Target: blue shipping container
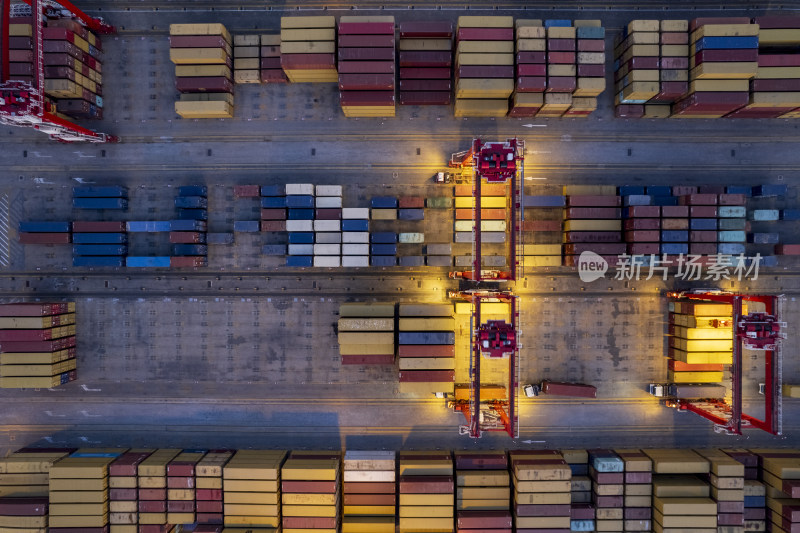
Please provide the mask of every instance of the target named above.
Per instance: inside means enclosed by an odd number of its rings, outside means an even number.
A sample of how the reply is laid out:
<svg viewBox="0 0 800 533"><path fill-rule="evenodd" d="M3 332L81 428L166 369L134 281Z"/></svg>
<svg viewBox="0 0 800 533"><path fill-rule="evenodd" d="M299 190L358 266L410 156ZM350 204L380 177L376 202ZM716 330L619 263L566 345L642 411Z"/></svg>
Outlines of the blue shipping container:
<svg viewBox="0 0 800 533"><path fill-rule="evenodd" d="M262 248L262 254L269 256L282 256L286 255L287 250L287 246L282 244L274 244L270 245L264 245Z"/></svg>
<svg viewBox="0 0 800 533"><path fill-rule="evenodd" d="M758 36L739 36L737 37L703 37L695 42L695 48L696 52L712 49L716 50L723 49L758 49Z"/></svg>
<svg viewBox="0 0 800 533"><path fill-rule="evenodd" d="M72 238L72 242L75 244L127 244L127 233L73 233Z"/></svg>
<svg viewBox="0 0 800 533"><path fill-rule="evenodd" d="M378 267L389 267L396 266L396 257L392 255L377 255L371 257L370 262L371 266Z"/></svg>
<svg viewBox="0 0 800 533"><path fill-rule="evenodd" d="M778 256L761 256L760 266L767 267L773 267L778 266ZM755 262L751 259L748 262L748 264Z"/></svg>
<svg viewBox="0 0 800 533"><path fill-rule="evenodd" d="M370 235L372 243L383 244L397 243L397 234L392 232L375 232Z"/></svg>
<svg viewBox="0 0 800 533"><path fill-rule="evenodd" d="M19 231L24 232L37 233L35 232L52 233L70 232L70 222L37 222L30 221L28 222L19 222Z"/></svg>
<svg viewBox="0 0 800 533"><path fill-rule="evenodd" d="M733 255L739 255L745 253L745 245L738 243L719 243L716 251L720 254Z"/></svg>
<svg viewBox="0 0 800 533"><path fill-rule="evenodd" d="M664 242L688 242L689 238L689 232L681 230L665 230L661 232L661 240Z"/></svg>
<svg viewBox="0 0 800 533"><path fill-rule="evenodd" d="M746 235L744 231L719 231L718 234L718 242L723 243L742 243L746 242Z"/></svg>
<svg viewBox="0 0 800 533"><path fill-rule="evenodd" d="M286 256L286 266L293 267L313 267L313 256L300 256L296 255L294 256Z"/></svg>
<svg viewBox="0 0 800 533"><path fill-rule="evenodd" d="M398 218L401 220L406 220L415 221L424 220L424 209L398 209Z"/></svg>
<svg viewBox="0 0 800 533"><path fill-rule="evenodd" d="M200 185L193 185L189 186L181 186L179 189L179 196L186 197L198 196L203 197L207 197L207 187Z"/></svg>
<svg viewBox="0 0 800 533"><path fill-rule="evenodd" d="M286 206L292 208L314 208L314 197L310 195L290 195L285 197L286 201Z"/></svg>
<svg viewBox="0 0 800 533"><path fill-rule="evenodd" d="M370 247L370 251L371 255L396 255L397 251L397 246L394 244L372 244Z"/></svg>
<svg viewBox="0 0 800 533"><path fill-rule="evenodd" d="M646 194L653 196L672 196L672 190L671 186L646 186Z"/></svg>
<svg viewBox="0 0 800 533"><path fill-rule="evenodd" d="M314 209L310 209L290 208L288 211L288 220L314 220Z"/></svg>
<svg viewBox="0 0 800 533"><path fill-rule="evenodd" d="M788 186L784 184L763 184L765 185L754 186L752 189L752 195L758 197L785 196L788 191Z"/></svg>
<svg viewBox="0 0 800 533"><path fill-rule="evenodd" d="M579 39L605 39L605 28L601 26L585 26L583 27L576 27L576 37Z"/></svg>
<svg viewBox="0 0 800 533"><path fill-rule="evenodd" d="M780 241L780 235L777 233L748 233L747 236L747 242L757 244L778 244Z"/></svg>
<svg viewBox="0 0 800 533"><path fill-rule="evenodd" d="M378 196L376 197L372 197L371 202L371 207L374 208L384 209L389 208L398 208L398 201L396 197L382 196Z"/></svg>
<svg viewBox="0 0 800 533"><path fill-rule="evenodd" d="M742 218L721 218L718 223L719 227L718 230L746 230L747 225L747 221Z"/></svg>
<svg viewBox="0 0 800 533"><path fill-rule="evenodd" d="M400 331L398 334L398 343L402 345L451 345L455 344L455 333L451 331L437 332L433 331L409 332Z"/></svg>
<svg viewBox="0 0 800 533"><path fill-rule="evenodd" d="M197 244L173 244L173 255L180 256L207 256L207 245Z"/></svg>
<svg viewBox="0 0 800 533"><path fill-rule="evenodd" d="M623 185L618 187L618 195L622 196L635 195L646 195L645 187L641 186Z"/></svg>
<svg viewBox="0 0 800 533"><path fill-rule="evenodd" d="M126 228L128 232L167 232L171 230L171 225L170 221L128 221L126 224Z"/></svg>
<svg viewBox="0 0 800 533"><path fill-rule="evenodd" d="M718 216L721 218L744 218L746 215L746 208L743 206L720 206L718 210Z"/></svg>
<svg viewBox="0 0 800 533"><path fill-rule="evenodd" d="M663 206L669 206L678 205L679 198L674 196L652 196L652 205Z"/></svg>
<svg viewBox="0 0 800 533"><path fill-rule="evenodd" d="M369 227L369 221L365 219L345 219L341 221L342 231L367 232Z"/></svg>
<svg viewBox="0 0 800 533"><path fill-rule="evenodd" d="M109 244L84 244L82 245L77 245L73 246L73 254L76 255L112 256L125 255L127 252L127 246L123 245Z"/></svg>
<svg viewBox="0 0 800 533"><path fill-rule="evenodd" d="M73 197L87 197L100 198L104 197L109 198L127 198L128 193L127 188L120 186L87 186L85 187L73 187Z"/></svg>
<svg viewBox="0 0 800 533"><path fill-rule="evenodd" d="M169 225L168 230L175 231L205 231L207 226L206 222L199 220L173 220L168 223Z"/></svg>
<svg viewBox="0 0 800 533"><path fill-rule="evenodd" d="M225 245L234 243L234 233L218 233L207 233L206 236L208 244L221 244Z"/></svg>
<svg viewBox="0 0 800 533"><path fill-rule="evenodd" d="M780 219L782 220L793 221L800 220L800 209L784 209L780 211Z"/></svg>
<svg viewBox="0 0 800 533"><path fill-rule="evenodd" d="M260 221L234 221L234 232L260 232Z"/></svg>
<svg viewBox="0 0 800 533"><path fill-rule="evenodd" d="M175 198L174 202L175 208L202 209L206 209L208 205L207 199L203 197L199 196L180 196Z"/></svg>
<svg viewBox="0 0 800 533"><path fill-rule="evenodd" d="M125 258L121 256L73 256L73 266L78 267L122 267L125 263Z"/></svg>
<svg viewBox="0 0 800 533"><path fill-rule="evenodd" d="M761 209L757 210L750 211L749 217L751 220L758 221L777 221L779 218L779 210L767 209Z"/></svg>
<svg viewBox="0 0 800 533"><path fill-rule="evenodd" d="M182 220L199 220L204 221L208 219L207 210L203 209L178 209L178 218Z"/></svg>
<svg viewBox="0 0 800 533"><path fill-rule="evenodd" d="M561 207L565 206L565 196L523 196L523 207Z"/></svg>
<svg viewBox="0 0 800 533"><path fill-rule="evenodd" d="M690 220L690 230L706 231L717 230L717 219L713 218L695 218Z"/></svg>
<svg viewBox="0 0 800 533"><path fill-rule="evenodd" d="M648 195L629 195L623 197L623 206L646 206L652 204L652 197Z"/></svg>
<svg viewBox="0 0 800 533"><path fill-rule="evenodd" d="M80 209L127 209L128 205L128 201L123 198L83 198L77 197L73 199L73 208Z"/></svg>
<svg viewBox="0 0 800 533"><path fill-rule="evenodd" d="M565 19L548 19L544 21L545 28L554 27L572 27L572 21Z"/></svg>
<svg viewBox="0 0 800 533"><path fill-rule="evenodd" d="M126 266L131 267L141 267L162 268L166 268L170 267L170 256L130 256L126 258Z"/></svg>
<svg viewBox="0 0 800 533"><path fill-rule="evenodd" d="M314 232L289 232L289 244L314 244Z"/></svg>
<svg viewBox="0 0 800 533"><path fill-rule="evenodd" d="M261 208L282 208L286 207L286 197L282 196L278 196L274 197L261 197Z"/></svg>
<svg viewBox="0 0 800 533"><path fill-rule="evenodd" d="M262 185L260 189L260 193L262 197L283 197L285 190L285 186L279 185Z"/></svg>
<svg viewBox="0 0 800 533"><path fill-rule="evenodd" d="M688 254L689 250L689 245L682 243L662 243L661 246L661 253L664 254L675 255L684 254Z"/></svg>
<svg viewBox="0 0 800 533"><path fill-rule="evenodd" d="M742 194L748 197L752 197L753 187L751 186L726 186L726 194Z"/></svg>

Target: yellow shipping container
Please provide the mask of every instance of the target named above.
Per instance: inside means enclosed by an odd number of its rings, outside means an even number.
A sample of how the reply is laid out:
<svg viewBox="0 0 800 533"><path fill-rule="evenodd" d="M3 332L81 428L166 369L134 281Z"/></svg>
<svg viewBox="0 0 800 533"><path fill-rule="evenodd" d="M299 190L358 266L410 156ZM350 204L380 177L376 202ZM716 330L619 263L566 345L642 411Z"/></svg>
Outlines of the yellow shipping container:
<svg viewBox="0 0 800 533"><path fill-rule="evenodd" d="M579 96L573 96L573 104L571 107L572 110L595 110L597 107L597 97ZM590 79L596 79L594 78L587 78Z"/></svg>
<svg viewBox="0 0 800 533"><path fill-rule="evenodd" d="M733 333L732 328L692 328L681 326L676 326L675 336L687 339L697 340L704 339L733 339Z"/></svg>
<svg viewBox="0 0 800 533"><path fill-rule="evenodd" d="M454 510L452 505L442 506L437 506L428 505L424 506L399 506L399 515L401 519L406 518L446 518L453 517Z"/></svg>
<svg viewBox="0 0 800 533"><path fill-rule="evenodd" d="M180 101L185 102L226 102L232 106L234 102L234 95L230 93L185 93L180 95Z"/></svg>
<svg viewBox="0 0 800 533"><path fill-rule="evenodd" d="M571 523L570 516L541 517L535 516L516 516L515 523L517 529L524 528L534 528L569 529Z"/></svg>
<svg viewBox="0 0 800 533"><path fill-rule="evenodd" d="M491 501L496 500L501 500L508 504L511 491L509 484L505 486L494 486L490 487L472 486L458 486L456 490L456 497L460 500L479 500L483 499Z"/></svg>
<svg viewBox="0 0 800 533"><path fill-rule="evenodd" d="M9 36L32 37L32 24L9 24Z"/></svg>
<svg viewBox="0 0 800 533"><path fill-rule="evenodd" d="M256 70L260 69L260 59L256 58L238 58L234 60L234 70Z"/></svg>
<svg viewBox="0 0 800 533"><path fill-rule="evenodd" d="M602 21L598 19L578 19L573 21L573 26L577 28L582 27L602 27Z"/></svg>
<svg viewBox="0 0 800 533"><path fill-rule="evenodd" d="M522 259L522 265L529 268L544 267L556 267L561 266L561 255L557 256L524 256Z"/></svg>
<svg viewBox="0 0 800 533"><path fill-rule="evenodd" d="M757 62L705 62L691 69L690 74L690 80L701 79L749 79L754 77L759 69Z"/></svg>
<svg viewBox="0 0 800 533"><path fill-rule="evenodd" d="M546 28L547 38L556 39L576 39L576 27L566 27L553 26Z"/></svg>
<svg viewBox="0 0 800 533"><path fill-rule="evenodd" d="M617 189L615 186L605 185L564 185L562 188L562 195L617 195Z"/></svg>
<svg viewBox="0 0 800 533"><path fill-rule="evenodd" d="M456 99L454 109L454 115L457 117L504 117L508 112L508 99Z"/></svg>
<svg viewBox="0 0 800 533"><path fill-rule="evenodd" d="M599 95L604 91L606 87L604 78L593 78L577 77L577 87L573 94L576 97L595 97ZM575 99L573 99L573 107L576 107L575 103ZM594 106L596 109L596 101Z"/></svg>
<svg viewBox="0 0 800 533"><path fill-rule="evenodd" d="M231 38L230 34L224 25L219 23L208 23L204 24L170 24L170 35L184 35L188 36L203 35L219 35L224 37L226 41L231 42Z"/></svg>
<svg viewBox="0 0 800 533"><path fill-rule="evenodd" d="M577 52L577 64L604 64L606 57L604 52Z"/></svg>
<svg viewBox="0 0 800 533"><path fill-rule="evenodd" d="M674 359L689 364L732 364L732 352L689 352L675 349L673 352Z"/></svg>
<svg viewBox="0 0 800 533"><path fill-rule="evenodd" d="M330 54L335 53L336 43L332 41L319 40L317 41L287 42L282 40L281 45L281 54L309 53L324 54Z"/></svg>
<svg viewBox="0 0 800 533"><path fill-rule="evenodd" d="M284 504L281 509L283 516L317 517L337 517L337 505L286 505Z"/></svg>
<svg viewBox="0 0 800 533"><path fill-rule="evenodd" d="M782 107L796 106L800 108L800 92L756 92L750 94L750 104L746 107L751 108L757 107L759 108Z"/></svg>
<svg viewBox="0 0 800 533"><path fill-rule="evenodd" d="M451 317L453 314L453 305L448 303L449 304L400 304L399 306L398 313L400 317Z"/></svg>
<svg viewBox="0 0 800 533"><path fill-rule="evenodd" d="M280 35L280 41L282 45L284 42L321 41L330 41L332 42L336 40L336 32L335 28L329 28L309 29L306 28L302 29L282 29Z"/></svg>
<svg viewBox="0 0 800 533"><path fill-rule="evenodd" d="M0 366L0 376L5 377L47 377L52 376L76 369L76 359L72 359L51 365L46 364L36 365L4 365Z"/></svg>
<svg viewBox="0 0 800 533"><path fill-rule="evenodd" d="M217 77L222 76L230 78L231 76L231 68L226 65L176 65L176 77Z"/></svg>
<svg viewBox="0 0 800 533"><path fill-rule="evenodd" d="M689 28L688 20L660 20L660 30L663 32L688 32Z"/></svg>
<svg viewBox="0 0 800 533"><path fill-rule="evenodd" d="M573 220L564 220L564 231L621 231L621 220L608 219L606 220L583 220L573 219Z"/></svg>
<svg viewBox="0 0 800 533"><path fill-rule="evenodd" d="M503 487L508 488L510 483L509 473L505 470L501 471L457 471L457 487Z"/></svg>
<svg viewBox="0 0 800 533"><path fill-rule="evenodd" d="M661 57L689 57L689 45L681 44L675 45L661 45Z"/></svg>
<svg viewBox="0 0 800 533"><path fill-rule="evenodd" d="M782 389L782 396L789 398L800 398L800 385L783 384Z"/></svg>
<svg viewBox="0 0 800 533"><path fill-rule="evenodd" d="M60 350L55 352L44 352L4 353L0 353L0 365L22 365L26 364L39 365L45 365L60 362L68 359L70 355L69 350Z"/></svg>
<svg viewBox="0 0 800 533"><path fill-rule="evenodd" d="M55 377L0 377L0 388L50 388L60 386L60 376Z"/></svg>
<svg viewBox="0 0 800 533"><path fill-rule="evenodd" d="M260 70L236 70L234 74L234 83L238 84L255 83L261 83L260 76Z"/></svg>
<svg viewBox="0 0 800 533"><path fill-rule="evenodd" d="M404 357L399 359L399 370L455 370L455 359L448 357L432 357L414 358Z"/></svg>
<svg viewBox="0 0 800 533"><path fill-rule="evenodd" d="M756 79L793 79L800 78L800 74L797 67L757 67Z"/></svg>
<svg viewBox="0 0 800 533"><path fill-rule="evenodd" d="M226 524L229 523L227 518L236 516L261 517L259 520L269 520L271 516L277 521L280 506L276 505L240 504L230 504L224 503L224 511ZM261 525L269 525L269 522L260 522Z"/></svg>
<svg viewBox="0 0 800 533"><path fill-rule="evenodd" d="M467 78L463 79L459 79L456 84L456 98L508 98L512 93L514 89L514 79L490 78Z"/></svg>
<svg viewBox="0 0 800 533"><path fill-rule="evenodd" d="M760 47L777 46L794 46L800 44L800 29L760 29L758 33Z"/></svg>
<svg viewBox="0 0 800 533"><path fill-rule="evenodd" d="M300 16L296 17L290 16L281 17L281 29L294 28L336 28L336 21L334 16Z"/></svg>
<svg viewBox="0 0 800 533"><path fill-rule="evenodd" d="M341 304L339 308L340 317L394 317L395 313L395 303L360 303L350 302Z"/></svg>
<svg viewBox="0 0 800 533"><path fill-rule="evenodd" d="M520 20L516 20L517 24L516 35L517 39L544 39L546 36L546 32L544 27L540 25L528 25L520 26L519 24Z"/></svg>
<svg viewBox="0 0 800 533"><path fill-rule="evenodd" d="M561 256L561 244L523 244L522 249L522 255L527 256L537 256L542 255L546 256L555 255Z"/></svg>
<svg viewBox="0 0 800 533"><path fill-rule="evenodd" d="M452 42L448 39L431 39L427 40L423 39L400 39L398 42L398 50L405 51L411 50L438 51L448 51L452 50Z"/></svg>
<svg viewBox="0 0 800 533"><path fill-rule="evenodd" d="M233 106L227 102L221 101L179 101L175 103L175 113L184 118L233 118Z"/></svg>
<svg viewBox="0 0 800 533"><path fill-rule="evenodd" d="M338 322L338 331L394 331L394 318L340 318Z"/></svg>
<svg viewBox="0 0 800 533"><path fill-rule="evenodd" d="M454 392L454 382L430 382L426 383L400 382L399 385L399 393L408 394L425 397L430 397L431 394L438 392L442 392L450 394Z"/></svg>
<svg viewBox="0 0 800 533"><path fill-rule="evenodd" d="M732 340L691 340L676 338L677 348L688 352L726 352L732 350Z"/></svg>
<svg viewBox="0 0 800 533"><path fill-rule="evenodd" d="M546 50L546 39L518 39L516 42L516 52L529 51L542 51L542 52Z"/></svg>
<svg viewBox="0 0 800 533"><path fill-rule="evenodd" d="M460 41L458 44L456 49L458 53L514 53L514 41Z"/></svg>
<svg viewBox="0 0 800 533"><path fill-rule="evenodd" d="M723 380L723 372L716 372L712 371L708 372L694 372L696 371L681 372L669 370L668 373L668 381L675 383L717 383Z"/></svg>
<svg viewBox="0 0 800 533"><path fill-rule="evenodd" d="M394 344L354 344L340 344L339 349L339 353L342 355L389 355L394 354L395 350Z"/></svg>
<svg viewBox="0 0 800 533"><path fill-rule="evenodd" d="M457 66L481 65L486 66L513 66L515 57L513 53L456 53L456 62Z"/></svg>
<svg viewBox="0 0 800 533"><path fill-rule="evenodd" d="M221 48L170 48L170 60L176 64L224 64L230 59L225 50Z"/></svg>
<svg viewBox="0 0 800 533"><path fill-rule="evenodd" d="M377 516L346 516L342 518L342 533L395 533L395 521L394 516L389 517Z"/></svg>
<svg viewBox="0 0 800 533"><path fill-rule="evenodd" d="M371 215L370 219L377 220L397 220L397 209L377 209L373 208L370 213Z"/></svg>
<svg viewBox="0 0 800 533"><path fill-rule="evenodd" d="M507 204L507 198L503 196L481 196L481 208L505 208ZM460 209L471 208L475 207L474 197L468 196L466 197L455 197L455 208Z"/></svg>
<svg viewBox="0 0 800 533"><path fill-rule="evenodd" d="M624 87L622 91L623 97L627 100L648 100L658 94L661 85L656 81L652 82L634 82Z"/></svg>
<svg viewBox="0 0 800 533"><path fill-rule="evenodd" d="M516 92L513 96L513 101L514 107L541 107L544 102L544 93L522 93Z"/></svg>
<svg viewBox="0 0 800 533"><path fill-rule="evenodd" d="M455 320L451 317L429 318L401 318L399 320L399 331L453 331L455 328Z"/></svg>
<svg viewBox="0 0 800 533"><path fill-rule="evenodd" d="M623 55L624 58L629 56L631 57L639 57L643 56L648 57L659 57L661 50L659 44L637 44L629 47Z"/></svg>
<svg viewBox="0 0 800 533"><path fill-rule="evenodd" d="M633 20L629 22L627 28L629 34L635 32L658 32L660 28L660 22L657 20L645 20L639 19L637 20Z"/></svg>
<svg viewBox="0 0 800 533"><path fill-rule="evenodd" d="M547 68L548 76L553 76L568 77L577 75L577 66L574 64L549 64Z"/></svg>
<svg viewBox="0 0 800 533"><path fill-rule="evenodd" d="M400 533L446 533L454 531L453 518L417 518L401 517L399 520Z"/></svg>
<svg viewBox="0 0 800 533"><path fill-rule="evenodd" d="M458 16L457 28L514 28L514 20L512 16Z"/></svg>
<svg viewBox="0 0 800 533"><path fill-rule="evenodd" d="M343 345L352 344L388 345L394 342L394 333L390 332L338 332L338 342Z"/></svg>
<svg viewBox="0 0 800 533"><path fill-rule="evenodd" d="M749 81L746 79L734 79L728 80L710 79L708 80L695 80L690 82L690 88L689 93L710 91L727 92L747 92L749 89Z"/></svg>
<svg viewBox="0 0 800 533"><path fill-rule="evenodd" d="M759 24L707 24L701 26L691 33L689 41L693 43L697 40L704 37L721 37L744 36L756 36L760 35Z"/></svg>

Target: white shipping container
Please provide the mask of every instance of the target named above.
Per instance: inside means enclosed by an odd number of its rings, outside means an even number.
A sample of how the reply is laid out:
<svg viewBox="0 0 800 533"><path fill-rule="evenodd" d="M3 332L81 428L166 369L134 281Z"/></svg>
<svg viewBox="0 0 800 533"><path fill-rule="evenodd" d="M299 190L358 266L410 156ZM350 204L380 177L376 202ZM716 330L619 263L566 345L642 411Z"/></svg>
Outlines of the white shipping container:
<svg viewBox="0 0 800 533"><path fill-rule="evenodd" d="M454 222L454 230L457 232L468 232L472 231L475 226L474 221L470 220L458 220Z"/></svg>
<svg viewBox="0 0 800 533"><path fill-rule="evenodd" d="M342 244L342 255L369 255L369 244Z"/></svg>
<svg viewBox="0 0 800 533"><path fill-rule="evenodd" d="M506 232L492 232L482 231L481 234L481 241L487 243L502 243L506 242Z"/></svg>
<svg viewBox="0 0 800 533"><path fill-rule="evenodd" d="M399 233L398 238L399 243L424 243L424 233Z"/></svg>
<svg viewBox="0 0 800 533"><path fill-rule="evenodd" d="M314 245L310 244L288 244L288 255L312 255L314 251Z"/></svg>
<svg viewBox="0 0 800 533"><path fill-rule="evenodd" d="M346 255L341 257L341 261L342 267L369 267L369 256L350 256Z"/></svg>
<svg viewBox="0 0 800 533"><path fill-rule="evenodd" d="M315 255L313 259L313 267L340 267L340 259L338 255L333 255L329 256L323 255Z"/></svg>
<svg viewBox="0 0 800 533"><path fill-rule="evenodd" d="M344 475L344 482L395 482L395 471L367 471L345 470Z"/></svg>
<svg viewBox="0 0 800 533"><path fill-rule="evenodd" d="M313 251L314 255L341 255L341 245L337 244L313 244Z"/></svg>
<svg viewBox="0 0 800 533"><path fill-rule="evenodd" d="M286 220L286 232L309 232L313 231L313 220Z"/></svg>
<svg viewBox="0 0 800 533"><path fill-rule="evenodd" d="M507 226L506 222L502 220L481 220L481 231L486 232L502 232L506 230ZM470 220L459 220L454 222L454 228L456 232L471 231L474 227L474 221Z"/></svg>
<svg viewBox="0 0 800 533"><path fill-rule="evenodd" d="M456 232L454 240L457 243L468 243L473 242L473 232Z"/></svg>
<svg viewBox="0 0 800 533"><path fill-rule="evenodd" d="M317 196L315 199L316 208L342 208L342 198L339 196Z"/></svg>
<svg viewBox="0 0 800 533"><path fill-rule="evenodd" d="M314 184L285 184L285 195L314 195Z"/></svg>
<svg viewBox="0 0 800 533"><path fill-rule="evenodd" d="M337 232L341 231L341 225L339 220L314 220L313 223L314 231L319 232Z"/></svg>
<svg viewBox="0 0 800 533"><path fill-rule="evenodd" d="M342 243L352 243L356 244L365 243L369 243L369 232L344 232L342 235Z"/></svg>
<svg viewBox="0 0 800 533"><path fill-rule="evenodd" d="M369 219L369 208L343 208L342 213L342 219Z"/></svg>
<svg viewBox="0 0 800 533"><path fill-rule="evenodd" d="M340 244L342 240L342 234L339 232L321 232L315 234L315 243L320 244Z"/></svg>
<svg viewBox="0 0 800 533"><path fill-rule="evenodd" d="M342 185L316 185L316 196L329 197L342 197Z"/></svg>

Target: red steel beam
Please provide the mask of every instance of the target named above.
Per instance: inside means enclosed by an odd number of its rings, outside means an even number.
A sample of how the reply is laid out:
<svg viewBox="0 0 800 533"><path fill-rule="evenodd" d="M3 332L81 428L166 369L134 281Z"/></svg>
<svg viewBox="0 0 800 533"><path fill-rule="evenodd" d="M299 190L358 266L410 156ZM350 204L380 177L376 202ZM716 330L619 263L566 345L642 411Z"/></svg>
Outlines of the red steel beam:
<svg viewBox="0 0 800 533"><path fill-rule="evenodd" d="M473 212L473 234L475 242L475 256L473 259L473 280L480 282L483 278L481 270L481 213L482 177L478 165L475 169L473 192L474 201ZM480 140L475 138L473 148L477 154L480 154Z"/></svg>
<svg viewBox="0 0 800 533"><path fill-rule="evenodd" d="M741 318L742 314L742 298L739 296L734 296L731 301L733 307L732 312L734 343L733 341L732 368L732 376L731 380L732 388L731 397L732 395L731 416L728 423L728 428L736 434L741 434L742 408L742 340L736 331L736 325Z"/></svg>
<svg viewBox="0 0 800 533"><path fill-rule="evenodd" d="M509 357L509 386L508 390L509 402L509 424L505 429L511 438L516 438L516 397L518 388L516 381L516 361L519 339L517 325L516 298L511 298L511 322L515 335L515 346Z"/></svg>
<svg viewBox="0 0 800 533"><path fill-rule="evenodd" d="M681 402L681 406L685 406L685 409L698 415L718 425L728 427L728 420L718 416L710 413L701 407L699 407L690 402Z"/></svg>
<svg viewBox="0 0 800 533"><path fill-rule="evenodd" d="M480 422L480 397L481 361L480 340L479 335L475 335L473 345L473 349L475 361L474 363L473 386L474 412L473 419L471 424L472 436L478 439L481 435ZM474 298L475 312L474 311L475 322L473 332L479 329L481 321L481 297Z"/></svg>
<svg viewBox="0 0 800 533"><path fill-rule="evenodd" d="M68 0L54 0L63 7L68 10L76 17L84 23L90 30L103 34L109 34L116 33L115 27L104 23L98 19L89 16ZM22 0L27 4L33 7L32 0Z"/></svg>

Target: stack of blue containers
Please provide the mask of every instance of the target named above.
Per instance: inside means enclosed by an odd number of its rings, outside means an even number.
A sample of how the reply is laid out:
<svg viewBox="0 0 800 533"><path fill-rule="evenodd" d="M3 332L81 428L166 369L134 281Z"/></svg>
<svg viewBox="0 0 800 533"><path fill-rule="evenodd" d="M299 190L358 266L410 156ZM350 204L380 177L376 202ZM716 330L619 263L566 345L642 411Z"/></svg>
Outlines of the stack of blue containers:
<svg viewBox="0 0 800 533"><path fill-rule="evenodd" d="M260 187L261 215L260 230L271 234L276 233L282 233L287 231L285 187L281 185L264 185ZM262 249L263 255L278 256L286 256L288 247L284 244L266 244Z"/></svg>
<svg viewBox="0 0 800 533"><path fill-rule="evenodd" d="M80 209L104 209L127 210L128 204L128 193L126 188L121 186L85 186L85 187L73 187L73 208Z"/></svg>
<svg viewBox="0 0 800 533"><path fill-rule="evenodd" d="M113 250L117 247L127 245L126 222L116 221L74 221L72 225L73 234L72 241L74 245L101 245L110 246L109 250ZM123 266L124 261L123 257L114 253L110 255L74 255L73 260L73 266L112 266L116 267Z"/></svg>
<svg viewBox="0 0 800 533"><path fill-rule="evenodd" d="M170 239L173 257L170 261L170 267L191 267L206 266L208 251L206 240L207 221L208 215L207 187L200 185L193 186L183 186L179 188L179 195L174 199L175 206L178 210L178 220L173 220L170 224Z"/></svg>
<svg viewBox="0 0 800 533"><path fill-rule="evenodd" d="M371 235L371 243L370 250L372 266L396 266L397 244L397 233L391 232L373 232Z"/></svg>
<svg viewBox="0 0 800 533"><path fill-rule="evenodd" d="M315 205L314 198L314 186L310 184L285 184L285 205L287 213L286 229L289 233L288 255L286 261L286 266L297 267L313 267L314 258L314 209Z"/></svg>

